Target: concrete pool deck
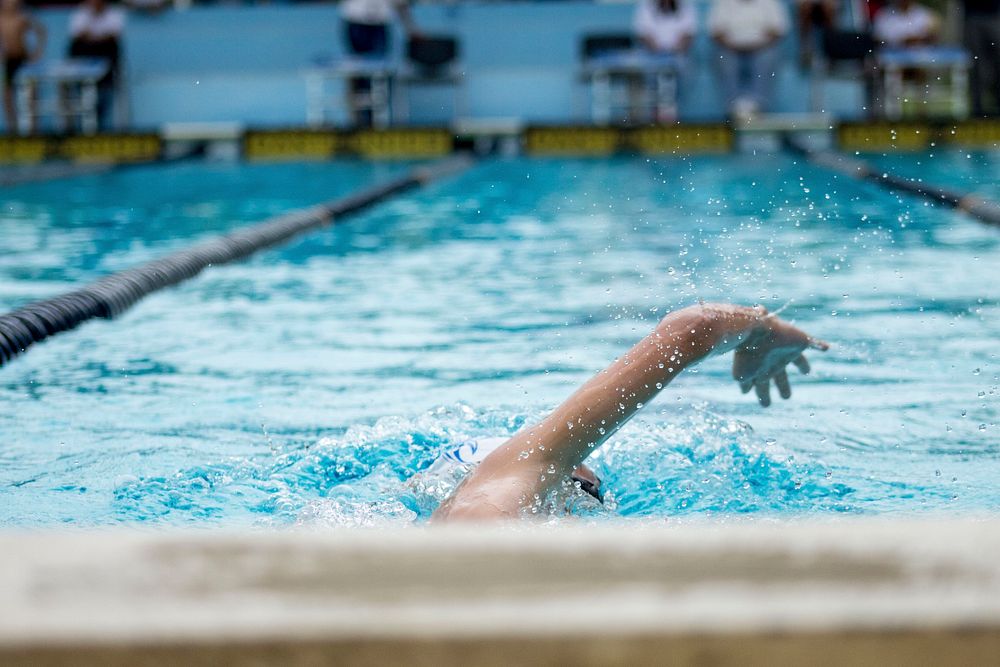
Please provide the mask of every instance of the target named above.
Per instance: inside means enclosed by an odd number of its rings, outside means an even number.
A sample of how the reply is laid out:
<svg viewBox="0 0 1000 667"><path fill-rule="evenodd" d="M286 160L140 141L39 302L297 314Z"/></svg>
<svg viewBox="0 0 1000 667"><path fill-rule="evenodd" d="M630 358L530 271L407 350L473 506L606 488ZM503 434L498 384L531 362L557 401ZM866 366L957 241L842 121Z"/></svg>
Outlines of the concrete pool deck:
<svg viewBox="0 0 1000 667"><path fill-rule="evenodd" d="M115 531L0 533L0 665L313 665L338 663L367 665L652 664L743 665L981 665L1000 664L1000 520L900 520L851 518L829 522L519 526L232 533Z"/></svg>

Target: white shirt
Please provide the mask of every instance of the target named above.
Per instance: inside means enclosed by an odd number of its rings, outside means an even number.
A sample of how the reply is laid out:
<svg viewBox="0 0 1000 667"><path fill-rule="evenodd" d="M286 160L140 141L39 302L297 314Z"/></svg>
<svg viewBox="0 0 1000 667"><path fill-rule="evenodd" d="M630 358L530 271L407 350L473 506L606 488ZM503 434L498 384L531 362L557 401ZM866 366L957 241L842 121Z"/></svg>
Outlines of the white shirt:
<svg viewBox="0 0 1000 667"><path fill-rule="evenodd" d="M768 43L771 34L785 35L790 25L785 6L778 0L714 0L709 17L709 30L714 35L722 35L729 44L740 49L758 49Z"/></svg>
<svg viewBox="0 0 1000 667"><path fill-rule="evenodd" d="M890 46L902 46L909 40L920 40L932 37L936 29L937 23L937 17L931 10L913 3L906 12L897 7L886 7L879 11L874 20L873 28L876 39Z"/></svg>
<svg viewBox="0 0 1000 667"><path fill-rule="evenodd" d="M672 53L678 52L684 40L695 35L697 28L697 23L694 10L688 2L677 1L677 11L669 13L661 12L658 0L640 0L636 8L633 21L634 30L637 35L654 43L656 51Z"/></svg>
<svg viewBox="0 0 1000 667"><path fill-rule="evenodd" d="M404 0L344 0L341 4L340 12L342 19L355 23L370 25L381 25L390 23L394 16L397 6L403 4Z"/></svg>
<svg viewBox="0 0 1000 667"><path fill-rule="evenodd" d="M105 39L111 37L120 37L124 30L125 24L125 16L124 12L116 8L107 7L99 14L94 13L90 7L84 6L76 10L71 17L70 28L70 35L75 38L85 34L96 39Z"/></svg>

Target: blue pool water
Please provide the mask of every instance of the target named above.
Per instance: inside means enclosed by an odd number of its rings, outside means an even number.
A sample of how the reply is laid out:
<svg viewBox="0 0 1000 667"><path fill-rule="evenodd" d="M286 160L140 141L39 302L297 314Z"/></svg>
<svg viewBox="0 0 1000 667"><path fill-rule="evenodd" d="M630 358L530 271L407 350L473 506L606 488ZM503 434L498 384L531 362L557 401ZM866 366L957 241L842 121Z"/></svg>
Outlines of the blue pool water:
<svg viewBox="0 0 1000 667"><path fill-rule="evenodd" d="M647 332L666 311L700 299L764 303L835 345L813 359L813 375L793 379L793 398L764 410L729 379L728 359L716 358L681 377L590 459L610 495L604 509L579 501L577 513L606 517L705 518L827 516L845 513L979 512L1000 509L1000 431L998 427L1000 300L994 275L1000 256L1000 232L951 211L775 155L652 160L516 160L483 162L462 175L390 201L350 221L156 294L114 322L96 321L45 342L0 371L0 524L12 526L135 524L261 526L408 523L424 519L462 474L426 472L441 451L471 438L506 435L537 418ZM345 162L319 165L153 167L7 189L0 220L0 307L8 309L267 215L341 194L405 168Z"/></svg>

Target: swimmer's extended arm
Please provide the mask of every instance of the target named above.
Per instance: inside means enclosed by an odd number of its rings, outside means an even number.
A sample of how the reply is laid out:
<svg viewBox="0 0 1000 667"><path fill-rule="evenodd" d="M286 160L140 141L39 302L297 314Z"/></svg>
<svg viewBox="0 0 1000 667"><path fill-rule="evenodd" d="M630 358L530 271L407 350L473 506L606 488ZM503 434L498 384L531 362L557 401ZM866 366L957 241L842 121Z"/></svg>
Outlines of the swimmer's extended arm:
<svg viewBox="0 0 1000 667"><path fill-rule="evenodd" d="M433 515L435 520L480 519L514 517L571 474L572 470L685 368L714 353L735 350L733 374L745 393L754 387L761 405L770 405L769 383L773 379L782 397L790 397L790 388L785 368L791 362L804 374L810 368L802 352L809 347L825 351L829 345L770 315L760 306L753 308L724 304L695 305L667 315L647 337L586 383L542 421L519 432L498 449L491 453Z"/></svg>

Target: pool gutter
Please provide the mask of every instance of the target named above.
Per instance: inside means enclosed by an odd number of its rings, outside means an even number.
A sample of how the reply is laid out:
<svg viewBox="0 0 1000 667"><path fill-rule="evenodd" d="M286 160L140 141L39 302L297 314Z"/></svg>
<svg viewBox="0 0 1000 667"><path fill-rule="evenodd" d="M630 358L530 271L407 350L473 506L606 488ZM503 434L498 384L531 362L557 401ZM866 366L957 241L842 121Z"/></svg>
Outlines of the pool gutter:
<svg viewBox="0 0 1000 667"><path fill-rule="evenodd" d="M828 522L523 526L267 533L149 532L8 533L0 535L0 665L329 664L485 665L516 664L811 664L996 664L1000 639L1000 520L900 521L855 518Z"/></svg>

